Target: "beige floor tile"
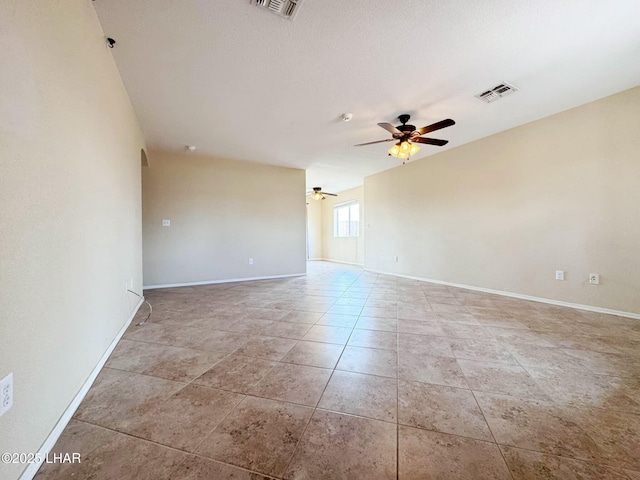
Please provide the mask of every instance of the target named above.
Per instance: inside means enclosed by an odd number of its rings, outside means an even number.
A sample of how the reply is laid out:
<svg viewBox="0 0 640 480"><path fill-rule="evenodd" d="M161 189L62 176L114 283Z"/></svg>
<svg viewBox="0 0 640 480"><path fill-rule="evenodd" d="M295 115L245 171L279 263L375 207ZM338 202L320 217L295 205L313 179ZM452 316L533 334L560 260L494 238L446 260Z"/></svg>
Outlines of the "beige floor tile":
<svg viewBox="0 0 640 480"><path fill-rule="evenodd" d="M594 407L640 414L640 397L629 392L627 388L629 384L633 385L637 381L626 378L584 373L577 374L550 369L527 367L528 371L543 391L556 403L580 407Z"/></svg>
<svg viewBox="0 0 640 480"><path fill-rule="evenodd" d="M346 345L336 369L354 372L396 378L397 376L397 353L391 350L375 349Z"/></svg>
<svg viewBox="0 0 640 480"><path fill-rule="evenodd" d="M439 322L446 336L457 338L466 338L480 340L487 340L494 339L488 329L479 325L472 325L459 323Z"/></svg>
<svg viewBox="0 0 640 480"><path fill-rule="evenodd" d="M315 325L304 335L303 340L339 344L346 345L352 330L351 328L321 325Z"/></svg>
<svg viewBox="0 0 640 480"><path fill-rule="evenodd" d="M614 354L565 349L561 352L581 366L593 373L607 375L631 377L640 377L640 355L628 355Z"/></svg>
<svg viewBox="0 0 640 480"><path fill-rule="evenodd" d="M228 353L196 350L122 339L118 344L107 362L106 367L160 377L176 381L189 382L209 369L216 363L226 357Z"/></svg>
<svg viewBox="0 0 640 480"><path fill-rule="evenodd" d="M525 367L536 367L547 368L571 372L583 372L587 373L590 371L580 362L582 361L568 354L560 348L547 348L534 345L521 344L516 344L506 345L513 358L521 365Z"/></svg>
<svg viewBox="0 0 640 480"><path fill-rule="evenodd" d="M68 464L61 470L55 471L55 464L49 464L54 468L49 472L49 465L45 465L36 478L40 480L66 480L70 478L103 480L118 479L162 480L169 479L173 471L189 456L185 453L126 435L114 432L110 432L114 434L102 444L82 458L80 463Z"/></svg>
<svg viewBox="0 0 640 480"><path fill-rule="evenodd" d="M397 350L397 334L393 332L370 330L354 329L349 340L348 345L353 346L373 348L392 350Z"/></svg>
<svg viewBox="0 0 640 480"><path fill-rule="evenodd" d="M300 339L308 332L312 325L300 323L284 322L276 321L278 322L272 322L268 325L256 329L252 332L261 335L286 338L291 339Z"/></svg>
<svg viewBox="0 0 640 480"><path fill-rule="evenodd" d="M359 316L364 307L357 305L338 305L334 304L334 305L330 307L327 311L327 313L344 315L355 316Z"/></svg>
<svg viewBox="0 0 640 480"><path fill-rule="evenodd" d="M485 362L493 362L517 365L518 363L510 353L506 347L496 341L479 339L451 339L451 348L455 357L458 359L471 360Z"/></svg>
<svg viewBox="0 0 640 480"><path fill-rule="evenodd" d="M494 338L500 342L510 344L510 343L519 344L528 344L551 348L556 346L546 338L543 332L522 329L493 327L486 327L488 331L492 334Z"/></svg>
<svg viewBox="0 0 640 480"><path fill-rule="evenodd" d="M316 407L331 375L332 370L288 363L279 363L250 391L250 395Z"/></svg>
<svg viewBox="0 0 640 480"><path fill-rule="evenodd" d="M241 393L248 393L276 364L276 362L234 355L230 355L192 382L195 384Z"/></svg>
<svg viewBox="0 0 640 480"><path fill-rule="evenodd" d="M397 383L395 379L335 370L318 405L319 408L357 415L395 423L397 416Z"/></svg>
<svg viewBox="0 0 640 480"><path fill-rule="evenodd" d="M317 342L313 342L301 340L280 360L282 362L326 368L334 368L344 348L342 345Z"/></svg>
<svg viewBox="0 0 640 480"><path fill-rule="evenodd" d="M298 311L291 311L280 320L284 322L298 323L313 324L317 322L323 315L323 313L314 312Z"/></svg>
<svg viewBox="0 0 640 480"><path fill-rule="evenodd" d="M385 307L376 307L368 305L362 309L360 314L363 316L378 318L397 318L397 306L389 305Z"/></svg>
<svg viewBox="0 0 640 480"><path fill-rule="evenodd" d="M503 446L501 449L514 480L628 480L624 473L618 470L591 462L586 462L558 456Z"/></svg>
<svg viewBox="0 0 640 480"><path fill-rule="evenodd" d="M128 423L135 409L147 402L156 399L165 399L185 386L185 384L155 377L104 368L76 412L73 418L117 430Z"/></svg>
<svg viewBox="0 0 640 480"><path fill-rule="evenodd" d="M624 412L617 412L593 408L582 408L580 409L571 409L570 419L582 428L593 439L600 449L602 462L614 467L621 467L632 470L640 470L640 415Z"/></svg>
<svg viewBox="0 0 640 480"><path fill-rule="evenodd" d="M396 478L396 426L385 422L330 412L316 410L283 478L290 480L323 479L366 480L391 480Z"/></svg>
<svg viewBox="0 0 640 480"><path fill-rule="evenodd" d="M479 321L475 317L469 313L437 313L436 316L437 321L442 324L455 324L472 325L481 326Z"/></svg>
<svg viewBox="0 0 640 480"><path fill-rule="evenodd" d="M242 469L225 464L214 460L196 456L190 456L175 470L171 473L171 478L177 480L268 480L268 477Z"/></svg>
<svg viewBox="0 0 640 480"><path fill-rule="evenodd" d="M353 328L358 320L358 316L350 315L345 315L333 313L326 313L318 320L317 325L324 325L348 328L350 329Z"/></svg>
<svg viewBox="0 0 640 480"><path fill-rule="evenodd" d="M268 475L281 476L288 463L313 411L311 408L255 397L246 397L220 425L205 439L196 452L201 455Z"/></svg>
<svg viewBox="0 0 640 480"><path fill-rule="evenodd" d="M347 296L349 297L342 296L336 301L334 305L353 305L363 307L366 303L367 302L366 298Z"/></svg>
<svg viewBox="0 0 640 480"><path fill-rule="evenodd" d="M397 320L388 318L378 318L372 317L360 316L354 328L361 329L375 330L395 332L397 331Z"/></svg>
<svg viewBox="0 0 640 480"><path fill-rule="evenodd" d="M224 331L210 330L205 328L187 327L172 325L160 325L151 323L147 323L133 331L127 335L128 339L181 347L226 352L232 352L248 340L248 336L242 334Z"/></svg>
<svg viewBox="0 0 640 480"><path fill-rule="evenodd" d="M399 426L399 472L398 479L403 480L511 480L510 474L497 445L492 443L404 426Z"/></svg>
<svg viewBox="0 0 640 480"><path fill-rule="evenodd" d="M468 384L460 367L454 358L429 356L429 355L406 353L400 351L398 358L398 374L400 380L415 381L464 388L468 388Z"/></svg>
<svg viewBox="0 0 640 480"><path fill-rule="evenodd" d="M435 356L440 356L453 358L454 354L451 348L451 342L455 339L439 336L421 335L400 333L398 335L398 343L399 351L408 353Z"/></svg>
<svg viewBox="0 0 640 480"><path fill-rule="evenodd" d="M258 335L253 335L238 349L234 353L245 356L268 360L279 361L298 342L293 339Z"/></svg>
<svg viewBox="0 0 640 480"><path fill-rule="evenodd" d="M517 365L511 365L489 362L484 362L458 359L458 362L466 378L470 388L475 391L487 392L534 399L549 400L549 398L525 369Z"/></svg>
<svg viewBox="0 0 640 480"><path fill-rule="evenodd" d="M475 392L475 396L498 444L589 461L598 461L601 456L601 451L592 438L576 423L570 410L564 410L549 402L519 398L479 392Z"/></svg>
<svg viewBox="0 0 640 480"><path fill-rule="evenodd" d="M72 419L69 423L52 449L50 455L63 454L80 454L80 459L88 459L90 454L99 447L102 447L117 438L118 434L111 430ZM52 480L72 478L75 474L78 467L77 463L44 463L35 477L38 480Z"/></svg>
<svg viewBox="0 0 640 480"><path fill-rule="evenodd" d="M417 382L399 381L398 410L398 422L405 425L468 437L480 440L493 441L491 433L480 409L477 404L473 394L470 390Z"/></svg>
<svg viewBox="0 0 640 480"><path fill-rule="evenodd" d="M397 325L397 331L401 333L417 334L422 335L429 335L444 336L445 332L439 323L435 320L411 320L399 319Z"/></svg>
<svg viewBox="0 0 640 480"><path fill-rule="evenodd" d="M245 396L242 395L195 385L189 385L167 398L157 398L147 401L131 410L127 422L118 426L118 430L142 438L182 450L193 451L201 442Z"/></svg>

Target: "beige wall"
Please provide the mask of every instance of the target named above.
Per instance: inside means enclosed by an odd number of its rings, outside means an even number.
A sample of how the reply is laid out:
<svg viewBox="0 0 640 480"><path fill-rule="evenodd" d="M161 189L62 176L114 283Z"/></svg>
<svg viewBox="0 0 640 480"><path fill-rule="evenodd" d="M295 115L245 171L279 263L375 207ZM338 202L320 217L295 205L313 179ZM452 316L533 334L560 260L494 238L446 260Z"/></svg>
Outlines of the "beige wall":
<svg viewBox="0 0 640 480"><path fill-rule="evenodd" d="M241 162L189 154L177 154L153 152L149 156L150 167L143 170L143 226L144 280L146 286L176 284L306 273L305 183L305 171L247 162ZM171 227L162 227L163 218L171 221ZM249 265L248 258L253 258L255 264Z"/></svg>
<svg viewBox="0 0 640 480"><path fill-rule="evenodd" d="M126 292L125 285L133 277L133 289L141 292L142 271L141 240L140 152L144 142L135 116L90 0L59 0L51 3L38 0L5 0L0 6L0 216L0 379L10 372L14 374L14 406L0 418L0 452L37 452L132 312L138 300ZM0 479L17 479L26 465L0 464Z"/></svg>
<svg viewBox="0 0 640 480"><path fill-rule="evenodd" d="M308 259L315 260L321 259L323 255L322 248L322 203L313 199L310 195L306 197L307 209L307 224L308 246Z"/></svg>
<svg viewBox="0 0 640 480"><path fill-rule="evenodd" d="M640 87L631 90L366 178L365 187L367 202L365 222L371 225L366 231L366 268L630 312L640 313L640 114ZM601 273L601 286L588 285L588 273ZM555 269L567 271L565 282L554 280ZM398 263L393 262L393 255L399 255Z"/></svg>
<svg viewBox="0 0 640 480"><path fill-rule="evenodd" d="M324 200L319 201L322 205L322 255L323 259L362 265L364 264L364 232L365 228L362 221L364 209L364 188L362 186L341 192L337 197L326 196ZM335 205L348 202L353 200L358 200L360 204L360 233L359 237L348 237L338 238L334 237L333 214L333 209Z"/></svg>

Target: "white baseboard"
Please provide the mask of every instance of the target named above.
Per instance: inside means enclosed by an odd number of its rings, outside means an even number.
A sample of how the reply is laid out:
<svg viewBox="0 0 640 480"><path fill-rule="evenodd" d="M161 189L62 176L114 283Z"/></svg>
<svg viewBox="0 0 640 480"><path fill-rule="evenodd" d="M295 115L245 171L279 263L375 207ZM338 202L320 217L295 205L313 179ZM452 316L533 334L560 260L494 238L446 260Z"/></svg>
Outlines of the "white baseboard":
<svg viewBox="0 0 640 480"><path fill-rule="evenodd" d="M147 285L143 286L143 290L168 288L193 286L228 283L250 281L283 278L301 276L305 276L306 272L304 273L286 274L269 276L253 277L239 278L216 280L207 281L191 282L169 284Z"/></svg>
<svg viewBox="0 0 640 480"><path fill-rule="evenodd" d="M46 456L51 450L70 421L82 401L88 392L106 362L132 321L145 299L141 298L135 307L132 313L124 325L118 333L74 398L69 405L47 438L38 451L39 456L42 460L38 463L33 463L28 466L21 475L20 480L32 480L37 473Z"/></svg>
<svg viewBox="0 0 640 480"><path fill-rule="evenodd" d="M341 264L351 265L355 266L364 267L364 264L361 263L349 262L337 260L325 258L321 258L316 260L324 261Z"/></svg>
<svg viewBox="0 0 640 480"><path fill-rule="evenodd" d="M640 319L640 313L627 312L594 306L573 303L550 299L503 291L443 281L388 272L365 268L365 271L393 276L432 283L460 288L514 298L532 301L582 310L636 319Z"/></svg>

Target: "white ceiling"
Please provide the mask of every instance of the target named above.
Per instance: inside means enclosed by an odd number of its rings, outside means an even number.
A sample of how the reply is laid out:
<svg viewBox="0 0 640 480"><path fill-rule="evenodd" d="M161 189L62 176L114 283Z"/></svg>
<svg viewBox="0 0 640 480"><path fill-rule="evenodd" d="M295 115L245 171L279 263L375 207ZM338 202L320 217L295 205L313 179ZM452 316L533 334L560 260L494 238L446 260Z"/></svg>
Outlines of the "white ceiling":
<svg viewBox="0 0 640 480"><path fill-rule="evenodd" d="M307 187L322 186L325 191L340 191L363 183L363 177L401 164L385 153L390 143L361 147L352 145L389 137L377 122L397 123L397 114L410 113L417 128L450 117L458 124L427 136L451 140L447 147L422 146L418 159L640 84L640 0L401 0L304 0L295 21L286 20L251 4L248 0L95 0L95 6L106 35L118 41L113 53L151 150L183 151L186 143L198 146L196 153L307 169ZM521 91L487 105L473 96L503 81L515 84ZM354 115L348 124L338 118L347 111Z"/></svg>

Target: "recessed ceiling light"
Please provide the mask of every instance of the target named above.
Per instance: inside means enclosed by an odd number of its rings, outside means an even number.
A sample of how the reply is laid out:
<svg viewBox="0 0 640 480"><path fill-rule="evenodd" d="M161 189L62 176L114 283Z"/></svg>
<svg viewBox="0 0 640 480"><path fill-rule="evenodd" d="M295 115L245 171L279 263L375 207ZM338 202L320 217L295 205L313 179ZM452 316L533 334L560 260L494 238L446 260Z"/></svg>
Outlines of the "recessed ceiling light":
<svg viewBox="0 0 640 480"><path fill-rule="evenodd" d="M352 120L353 116L351 113L344 113L341 117L341 118L344 122L348 122Z"/></svg>

